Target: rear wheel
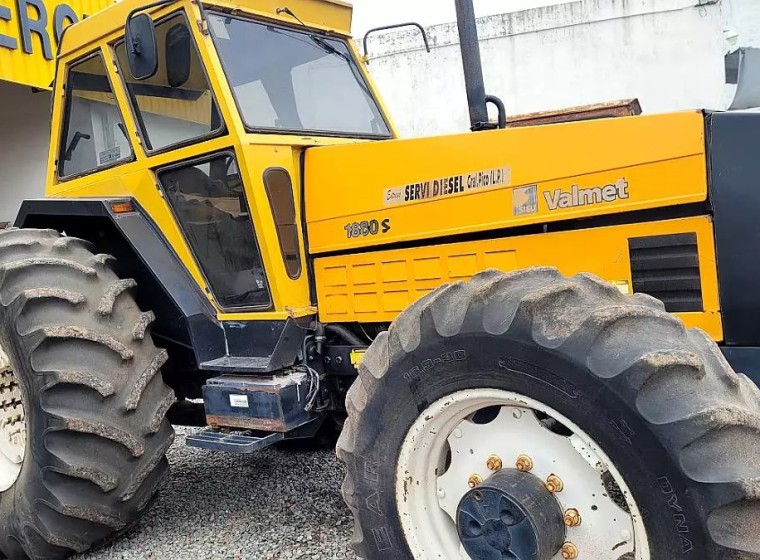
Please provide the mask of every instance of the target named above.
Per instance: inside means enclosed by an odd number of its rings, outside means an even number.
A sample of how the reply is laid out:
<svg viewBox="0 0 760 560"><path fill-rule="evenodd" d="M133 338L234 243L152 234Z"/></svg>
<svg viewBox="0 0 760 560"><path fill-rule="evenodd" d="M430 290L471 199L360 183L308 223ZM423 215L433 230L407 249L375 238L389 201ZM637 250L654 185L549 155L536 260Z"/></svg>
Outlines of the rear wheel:
<svg viewBox="0 0 760 560"><path fill-rule="evenodd" d="M686 329L655 300L644 295L624 296L614 287L586 274L567 279L553 269L535 269L509 274L486 271L469 282L445 286L414 304L369 349L348 398L349 417L337 448L348 472L342 492L355 517L355 550L366 559L476 559L491 560L590 558L601 560L760 558L760 540L757 536L760 502L755 482L760 478L760 392L746 377L733 373L712 341L701 331Z"/></svg>
<svg viewBox="0 0 760 560"><path fill-rule="evenodd" d="M148 332L153 313L140 311L130 293L135 281L119 279L110 268L108 255L93 255L87 243L47 230L9 230L0 232L0 498L0 551L10 559L61 558L105 543L135 522L151 503L168 468L165 454L173 438L173 430L164 417L175 395L163 382L159 370L168 355L155 347Z"/></svg>

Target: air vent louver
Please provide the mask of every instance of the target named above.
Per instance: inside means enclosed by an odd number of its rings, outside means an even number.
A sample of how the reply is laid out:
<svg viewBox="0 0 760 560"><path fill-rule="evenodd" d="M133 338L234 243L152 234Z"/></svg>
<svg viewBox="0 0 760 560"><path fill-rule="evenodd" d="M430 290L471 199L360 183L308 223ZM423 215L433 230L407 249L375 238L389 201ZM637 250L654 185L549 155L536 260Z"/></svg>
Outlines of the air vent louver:
<svg viewBox="0 0 760 560"><path fill-rule="evenodd" d="M648 294L662 301L669 312L703 312L703 304L697 240L696 234L692 233L679 234L629 239L630 259L634 292Z"/></svg>

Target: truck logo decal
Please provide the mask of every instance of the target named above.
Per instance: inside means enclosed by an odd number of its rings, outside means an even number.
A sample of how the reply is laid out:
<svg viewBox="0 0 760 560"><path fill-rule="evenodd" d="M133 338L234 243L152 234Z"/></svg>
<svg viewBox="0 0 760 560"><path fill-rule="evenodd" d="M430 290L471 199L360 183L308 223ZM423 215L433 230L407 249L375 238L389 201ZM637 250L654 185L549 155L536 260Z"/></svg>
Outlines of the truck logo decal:
<svg viewBox="0 0 760 560"><path fill-rule="evenodd" d="M494 169L440 178L422 182L409 184L401 187L386 189L384 196L384 205L389 206L444 197L471 191L490 189L509 185L511 181L511 170L508 166Z"/></svg>
<svg viewBox="0 0 760 560"><path fill-rule="evenodd" d="M630 196L628 189L630 185L624 177L611 184L604 186L588 188L582 188L577 185L573 185L568 192L561 189L543 192L544 198L550 211L554 211L560 209L615 202L615 201L628 199Z"/></svg>
<svg viewBox="0 0 760 560"><path fill-rule="evenodd" d="M537 185L531 185L526 187L517 188L513 190L513 214L516 216L534 214L538 212L538 204Z"/></svg>

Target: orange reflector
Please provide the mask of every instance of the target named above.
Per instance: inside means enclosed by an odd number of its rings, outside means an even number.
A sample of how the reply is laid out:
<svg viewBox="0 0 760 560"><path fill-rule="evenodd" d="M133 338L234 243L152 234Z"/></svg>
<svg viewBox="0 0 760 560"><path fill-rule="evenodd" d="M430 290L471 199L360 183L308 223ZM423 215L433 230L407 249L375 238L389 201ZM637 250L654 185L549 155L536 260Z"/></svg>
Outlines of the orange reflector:
<svg viewBox="0 0 760 560"><path fill-rule="evenodd" d="M110 205L112 210L115 214L130 213L135 212L135 209L131 201L121 201L119 202L112 202Z"/></svg>

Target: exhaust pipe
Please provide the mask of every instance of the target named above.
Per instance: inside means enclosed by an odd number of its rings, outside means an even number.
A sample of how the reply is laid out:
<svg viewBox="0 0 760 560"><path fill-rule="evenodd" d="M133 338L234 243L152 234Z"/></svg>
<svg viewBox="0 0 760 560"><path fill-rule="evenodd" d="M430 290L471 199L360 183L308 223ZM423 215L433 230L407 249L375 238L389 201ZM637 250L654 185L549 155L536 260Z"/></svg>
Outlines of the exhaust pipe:
<svg viewBox="0 0 760 560"><path fill-rule="evenodd" d="M477 131L492 129L498 126L489 122L487 103L493 103L498 108L499 112L498 128L506 128L506 115L504 105L500 99L486 94L484 80L476 19L472 0L455 0L461 51L469 109L471 129Z"/></svg>

